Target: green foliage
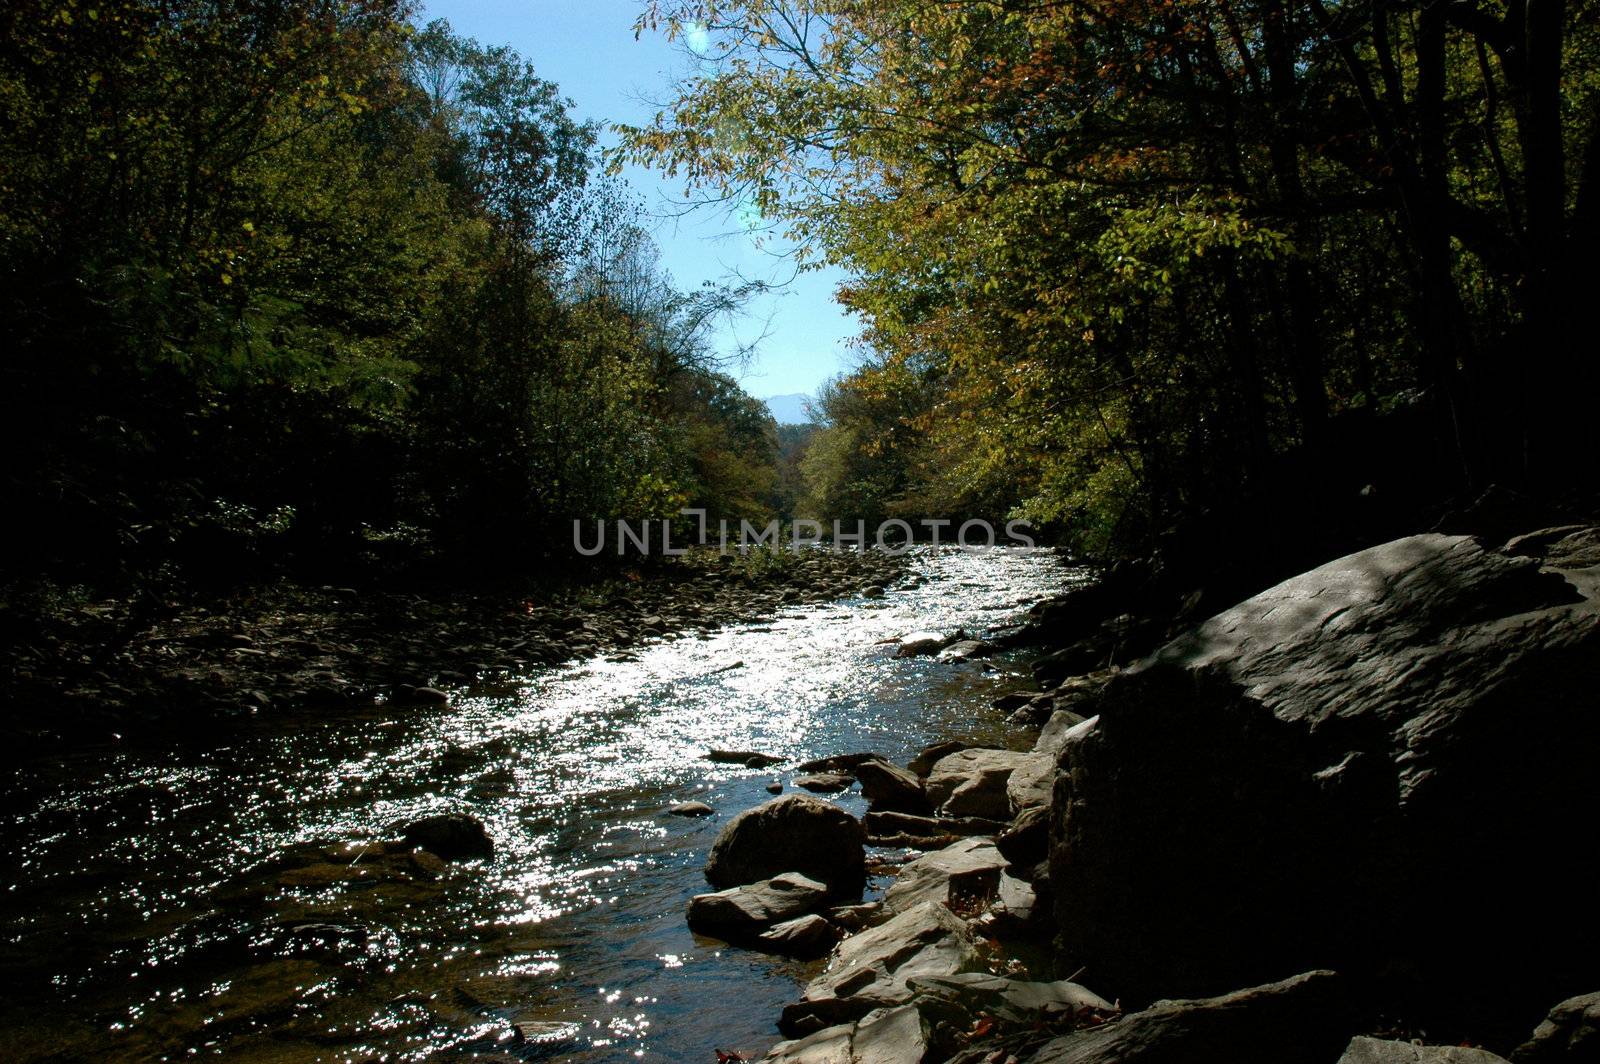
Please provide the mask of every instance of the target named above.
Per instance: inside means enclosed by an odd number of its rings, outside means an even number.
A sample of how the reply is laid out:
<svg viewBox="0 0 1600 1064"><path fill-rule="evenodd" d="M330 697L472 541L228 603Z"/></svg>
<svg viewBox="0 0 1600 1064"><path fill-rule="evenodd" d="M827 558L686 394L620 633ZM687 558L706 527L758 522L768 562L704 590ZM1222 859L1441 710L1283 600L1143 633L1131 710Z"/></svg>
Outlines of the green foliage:
<svg viewBox="0 0 1600 1064"><path fill-rule="evenodd" d="M710 46L652 125L626 130L626 157L672 169L705 196L754 202L812 256L853 273L845 301L867 320L872 359L837 390L851 396L899 395L899 403L848 403L806 456L806 476L823 508L869 514L939 507L953 513L1007 510L1054 522L1084 550L1139 549L1177 520L1295 487L1295 467L1337 472L1350 491L1405 468L1444 491L1499 480L1535 486L1565 477L1563 457L1583 446L1581 394L1597 383L1595 363L1559 340L1560 309L1594 286L1600 174L1600 35L1583 4L1328 4L1321 0L1139 0L1119 4L893 0L660 0L640 26L705 34ZM1421 410L1413 451L1362 468L1340 448L1376 410Z"/></svg>
<svg viewBox="0 0 1600 1064"><path fill-rule="evenodd" d="M567 546L573 517L668 517L690 502L729 517L763 512L771 502L776 446L770 417L720 372L708 342L717 315L736 311L743 293L708 287L684 294L664 275L624 189L594 177L595 130L519 55L457 37L443 21L416 28L390 0L180 1L23 0L0 15L0 258L8 352L0 366L9 492L27 542L10 560L17 568L78 567L93 575L159 569L172 557L231 579L243 565L494 564Z"/></svg>

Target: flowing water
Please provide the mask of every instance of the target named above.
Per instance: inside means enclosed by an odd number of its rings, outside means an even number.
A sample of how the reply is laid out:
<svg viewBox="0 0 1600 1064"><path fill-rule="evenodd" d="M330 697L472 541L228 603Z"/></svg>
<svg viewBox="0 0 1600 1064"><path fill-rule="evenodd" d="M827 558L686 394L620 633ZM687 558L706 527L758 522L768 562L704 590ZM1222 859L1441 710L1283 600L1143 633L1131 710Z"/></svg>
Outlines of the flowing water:
<svg viewBox="0 0 1600 1064"><path fill-rule="evenodd" d="M683 906L701 890L704 855L727 817L769 798L764 785L788 774L706 762L708 747L769 751L795 760L872 749L902 763L923 744L950 736L1021 745L987 705L996 694L1022 686L1015 659L980 665L894 659L887 641L917 629L984 631L1018 620L1028 604L1074 578L1047 550L919 551L909 580L883 597L788 608L772 621L646 645L620 660L592 660L467 693L450 709L322 717L199 750L131 750L30 767L7 780L0 1059L359 1061L460 1059L708 1062L718 1047L757 1056L776 1039L775 1017L821 962L805 964L727 947L687 931ZM481 817L497 843L494 859L445 866L343 846L391 833L396 822L447 809ZM663 815L663 809L694 798L719 811L703 821ZM859 797L838 799L859 814Z"/></svg>

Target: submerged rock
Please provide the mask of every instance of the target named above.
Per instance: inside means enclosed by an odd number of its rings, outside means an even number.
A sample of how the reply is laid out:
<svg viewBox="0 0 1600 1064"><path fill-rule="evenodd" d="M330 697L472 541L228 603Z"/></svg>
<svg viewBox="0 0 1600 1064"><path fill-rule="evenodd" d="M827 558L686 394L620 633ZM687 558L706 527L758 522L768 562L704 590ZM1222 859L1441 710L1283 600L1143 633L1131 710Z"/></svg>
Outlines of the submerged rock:
<svg viewBox="0 0 1600 1064"><path fill-rule="evenodd" d="M773 755L754 751L747 751L712 749L705 755L706 759L716 763L739 764L754 768L764 768L783 763L787 759Z"/></svg>
<svg viewBox="0 0 1600 1064"><path fill-rule="evenodd" d="M895 657L902 658L932 655L965 638L965 633L958 630L952 633L933 631L920 631L909 633L901 638L895 652Z"/></svg>
<svg viewBox="0 0 1600 1064"><path fill-rule="evenodd" d="M703 817L713 815L715 811L711 806L703 802L695 801L690 801L673 806L666 811L670 815L693 818Z"/></svg>
<svg viewBox="0 0 1600 1064"><path fill-rule="evenodd" d="M737 886L795 871L826 884L834 898L857 897L865 883L864 833L860 822L837 806L809 795L788 794L736 815L722 830L711 849L705 871L708 881L718 888Z"/></svg>
<svg viewBox="0 0 1600 1064"><path fill-rule="evenodd" d="M422 818L407 824L402 830L402 839L405 844L425 850L445 860L457 860L493 857L494 843L483 823L474 817L464 814L439 814Z"/></svg>
<svg viewBox="0 0 1600 1064"><path fill-rule="evenodd" d="M992 645L981 640L963 639L949 644L938 653L939 661L962 662L987 656L995 650Z"/></svg>

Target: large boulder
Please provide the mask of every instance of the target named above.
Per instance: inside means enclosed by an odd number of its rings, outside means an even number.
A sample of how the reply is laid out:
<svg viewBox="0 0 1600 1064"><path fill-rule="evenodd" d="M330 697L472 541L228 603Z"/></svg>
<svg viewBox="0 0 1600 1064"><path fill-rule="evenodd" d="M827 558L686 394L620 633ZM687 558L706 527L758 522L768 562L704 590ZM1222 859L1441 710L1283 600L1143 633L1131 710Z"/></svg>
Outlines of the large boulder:
<svg viewBox="0 0 1600 1064"><path fill-rule="evenodd" d="M1333 972L1315 971L1282 981L1207 999L1158 1001L1148 1009L1125 1016L1115 1022L1051 1040L1028 1060L1034 1064L1253 1064L1323 1064L1334 1059L1347 1042L1350 1016L1343 985Z"/></svg>
<svg viewBox="0 0 1600 1064"><path fill-rule="evenodd" d="M996 846L1011 865L1026 872L1047 860L1049 845L1049 825L1050 811L1045 808L1032 808L1022 812L1013 823L995 837Z"/></svg>
<svg viewBox="0 0 1600 1064"><path fill-rule="evenodd" d="M934 764L924 787L929 800L943 816L970 816L1004 820L1012 815L1006 787L1011 775L1031 754L1001 749L971 748L951 753Z"/></svg>
<svg viewBox="0 0 1600 1064"><path fill-rule="evenodd" d="M859 1019L876 1009L903 1005L913 997L910 980L921 977L952 975L981 967L981 957L970 929L941 903L928 901L915 906L878 925L846 939L838 946L825 972L808 985L801 1000L784 1008L778 1027L787 1037L800 1038L831 1026Z"/></svg>
<svg viewBox="0 0 1600 1064"><path fill-rule="evenodd" d="M1111 679L1099 700L1100 717L1089 734L1065 746L1054 801L1050 878L1067 962L1087 966L1102 989L1131 1002L1168 994L1210 994L1315 966L1333 966L1354 975L1409 973L1414 1010L1459 1022L1493 1045L1484 1018L1504 1016L1513 1039L1531 1027L1541 1005L1594 986L1600 924L1577 915L1593 908L1589 838L1600 802L1600 568L1543 567L1538 558L1508 556L1460 536L1421 535L1370 548L1296 577L1220 614ZM1527 922L1533 911L1560 921L1546 931Z"/></svg>
<svg viewBox="0 0 1600 1064"><path fill-rule="evenodd" d="M864 831L859 820L828 802L805 794L788 794L738 814L723 829L712 846L704 872L711 885L722 889L753 883L791 870L826 884L833 898L858 897L865 883Z"/></svg>

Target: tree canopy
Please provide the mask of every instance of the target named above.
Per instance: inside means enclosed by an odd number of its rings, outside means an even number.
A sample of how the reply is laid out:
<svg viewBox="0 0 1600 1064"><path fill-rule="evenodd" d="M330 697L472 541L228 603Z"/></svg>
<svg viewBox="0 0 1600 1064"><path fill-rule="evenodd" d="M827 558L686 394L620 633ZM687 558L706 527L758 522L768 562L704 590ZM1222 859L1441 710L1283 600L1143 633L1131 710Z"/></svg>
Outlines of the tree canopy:
<svg viewBox="0 0 1600 1064"><path fill-rule="evenodd" d="M775 506L776 426L729 378L711 340L718 316L737 312L744 292L713 286L681 291L664 272L631 192L598 173L595 129L520 55L458 37L446 23L413 24L404 5L386 0L23 0L0 13L0 258L8 351L1 365L8 489L23 544L7 561L21 575L46 567L151 571L176 560L225 572L293 557L323 565L407 566L569 551L573 518L663 516L690 502L733 518Z"/></svg>
<svg viewBox="0 0 1600 1064"><path fill-rule="evenodd" d="M1135 546L1187 514L1324 477L1465 490L1492 481L1561 490L1583 445L1595 357L1562 330L1574 300L1595 287L1595 216L1600 180L1600 29L1583 0L1117 0L656 0L639 27L707 40L693 75L651 124L626 130L627 157L673 170L706 198L752 203L813 255L853 274L841 297L867 320L868 361L829 395L832 428L811 447L815 482L836 504L1015 512L1065 525L1086 549Z"/></svg>

